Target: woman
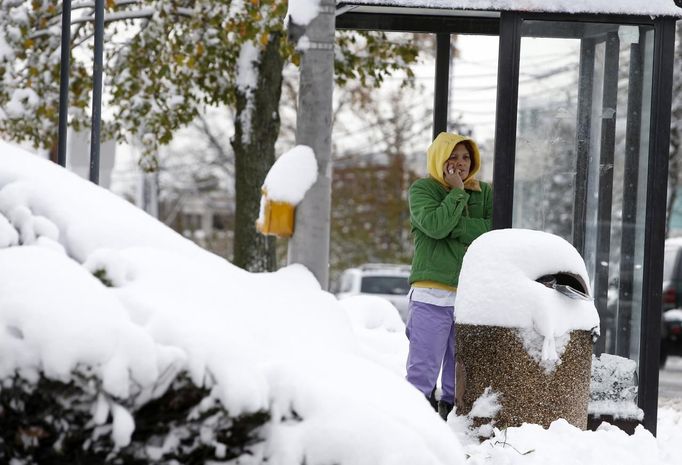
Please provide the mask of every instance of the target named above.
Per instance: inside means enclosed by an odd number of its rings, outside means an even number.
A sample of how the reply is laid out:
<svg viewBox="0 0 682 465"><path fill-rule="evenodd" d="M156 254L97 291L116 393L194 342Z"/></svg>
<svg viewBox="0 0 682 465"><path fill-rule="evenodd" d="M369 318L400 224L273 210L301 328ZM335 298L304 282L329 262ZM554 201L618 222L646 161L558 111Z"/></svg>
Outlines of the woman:
<svg viewBox="0 0 682 465"><path fill-rule="evenodd" d="M409 313L406 330L409 341L409 350L407 362L407 380L423 393L445 420L453 407L455 386L455 312L454 305L459 274L466 249L473 240L492 228L492 191L490 185L474 178L480 167L480 155L477 144L469 137L443 132L438 135L427 150L427 167L429 176L415 181L409 189L409 202L411 226L415 250L410 274ZM437 377L442 366L442 395L437 405L434 395Z"/></svg>

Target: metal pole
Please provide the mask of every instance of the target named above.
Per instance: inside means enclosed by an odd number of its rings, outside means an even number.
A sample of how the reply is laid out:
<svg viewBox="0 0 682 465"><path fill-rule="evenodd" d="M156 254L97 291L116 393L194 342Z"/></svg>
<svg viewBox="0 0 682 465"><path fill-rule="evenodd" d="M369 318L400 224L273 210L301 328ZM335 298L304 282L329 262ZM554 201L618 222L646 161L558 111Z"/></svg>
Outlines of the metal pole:
<svg viewBox="0 0 682 465"><path fill-rule="evenodd" d="M63 0L62 11L61 48L60 75L59 123L58 134L58 164L64 167L66 164L66 151L68 120L68 112L70 53L70 32L71 14L71 0Z"/></svg>
<svg viewBox="0 0 682 465"><path fill-rule="evenodd" d="M441 132L447 131L449 100L450 44L450 33L438 33L436 36L436 51L435 74L434 106L433 121L433 140Z"/></svg>
<svg viewBox="0 0 682 465"><path fill-rule="evenodd" d="M100 151L101 106L102 92L103 45L104 23L104 0L95 0L95 15L94 56L93 79L92 115L91 132L90 157L89 180L96 184L99 183Z"/></svg>
<svg viewBox="0 0 682 465"><path fill-rule="evenodd" d="M642 306L643 311L642 320L643 324L640 341L640 358L639 362L640 378L638 404L644 411L643 424L652 434L656 434L661 324L662 265L664 253L667 183L661 181L667 179L670 132L673 68L675 36L675 20L671 18L657 18L655 22L652 93L651 102L651 123L649 131L649 164L647 176L647 190L643 273Z"/></svg>
<svg viewBox="0 0 682 465"><path fill-rule="evenodd" d="M576 166L573 223L573 245L584 258L585 254L585 234L587 203L587 192L588 186L591 118L593 101L594 79L595 47L595 39L581 39L578 91L578 102L576 128Z"/></svg>
<svg viewBox="0 0 682 465"><path fill-rule="evenodd" d="M313 148L318 166L317 182L307 191L303 200L296 208L295 229L288 248L288 263L302 263L314 274L323 289L328 288L329 268L330 221L331 199L331 135L335 18L335 0L321 0L318 15L306 28L305 33L310 42L309 48L302 53L300 72L299 99L297 122L296 143Z"/></svg>
<svg viewBox="0 0 682 465"><path fill-rule="evenodd" d="M622 231L620 248L619 293L615 346L608 351L624 357L630 357L631 327L635 270L636 225L637 221L637 195L639 188L639 169L640 155L643 83L643 73L642 52L645 34L643 27L640 33L640 43L634 43L630 45L630 65L628 85L625 156L623 183Z"/></svg>
<svg viewBox="0 0 682 465"><path fill-rule="evenodd" d="M521 26L521 18L519 14L514 12L501 12L498 63L497 105L495 128L495 139L493 181L493 229L511 228L512 224L514 184L514 177L518 96Z"/></svg>
<svg viewBox="0 0 682 465"><path fill-rule="evenodd" d="M608 318L608 285L610 250L611 216L613 192L613 175L618 88L619 54L620 41L617 33L611 32L607 36L605 48L604 79L602 109L599 181L597 207L596 264L594 283L595 295L595 303L600 316L600 330L602 335L595 345L594 351L598 356L606 350L605 337L607 329L614 329L615 318ZM607 328L608 323L611 327Z"/></svg>

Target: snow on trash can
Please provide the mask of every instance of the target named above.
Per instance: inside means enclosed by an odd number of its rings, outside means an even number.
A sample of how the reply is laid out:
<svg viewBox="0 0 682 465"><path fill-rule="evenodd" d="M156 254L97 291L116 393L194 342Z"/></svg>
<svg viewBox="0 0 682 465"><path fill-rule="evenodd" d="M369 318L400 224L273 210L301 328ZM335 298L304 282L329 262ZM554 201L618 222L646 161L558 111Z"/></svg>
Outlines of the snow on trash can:
<svg viewBox="0 0 682 465"><path fill-rule="evenodd" d="M266 176L261 189L261 198L259 215L256 221L256 229L262 234L288 238L294 234L295 216L295 208L301 201L307 191L317 180L317 163L314 152L310 147L299 145L282 154L275 162Z"/></svg>
<svg viewBox="0 0 682 465"><path fill-rule="evenodd" d="M493 418L473 418L475 424L491 422L497 427L519 426L525 422L549 426L552 421L562 418L579 428L586 430L593 342L598 335L599 317L590 294L589 279L583 259L572 245L560 237L544 232L519 229L494 230L481 236L472 243L463 260L455 305L457 356L457 414L473 416L472 407L477 399L496 397L498 404Z"/></svg>

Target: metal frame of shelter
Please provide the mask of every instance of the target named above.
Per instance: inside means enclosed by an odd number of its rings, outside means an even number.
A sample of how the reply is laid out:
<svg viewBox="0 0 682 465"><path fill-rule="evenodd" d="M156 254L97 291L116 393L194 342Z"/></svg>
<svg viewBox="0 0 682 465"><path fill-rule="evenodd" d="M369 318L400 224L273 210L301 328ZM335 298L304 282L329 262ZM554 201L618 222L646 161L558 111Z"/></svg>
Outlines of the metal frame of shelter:
<svg viewBox="0 0 682 465"><path fill-rule="evenodd" d="M91 134L89 180L97 184L99 184L100 156L101 111L102 89L103 52L104 22L104 0L94 0L94 6L95 14L94 27L93 88L91 126ZM62 0L61 46L59 115L57 163L63 167L66 167L68 120L69 81L71 37L71 0Z"/></svg>
<svg viewBox="0 0 682 465"><path fill-rule="evenodd" d="M638 402L645 414L642 424L655 434L657 415L662 279L662 266L664 253L666 192L667 180L672 77L676 18L603 14L564 14L535 12L455 10L406 8L394 5L354 5L352 1L337 5L336 29L347 29L434 33L437 39L433 132L434 136L447 128L450 45L450 34L498 35L499 42L493 183L494 201L493 224L495 229L512 227L521 36L522 21L543 21L561 23L600 23L614 26L616 35L619 25L652 26L654 33L648 167L646 183L646 209L644 237L642 296L642 311L639 359L639 389ZM587 196L586 174L590 124L590 110L579 103L576 142L578 179L586 180L575 189L574 224L583 225L573 231L573 243L582 255L584 251ZM640 130L639 123L632 124L629 117L626 133L625 177L632 174L639 156ZM595 42L591 39L581 39L579 93L592 92L592 78L584 71L594 59ZM601 127L601 163L613 162L615 122ZM602 193L613 181L599 177L599 220L611 221L611 194ZM634 238L624 231L620 249L626 264L633 265ZM617 86L618 64L609 63L605 65L604 88ZM642 72L637 66L640 43L631 47L631 73ZM608 241L608 224L597 226L597 243ZM628 102L641 101L641 84L628 91ZM619 290L622 294L632 290L632 278L625 273ZM606 298L606 275L598 272L594 281L601 280L602 295L594 298ZM636 200L624 199L623 216L633 215L632 208ZM567 31L537 30L535 37L550 37ZM627 327L630 310L626 305L618 323ZM628 104L628 116L641 110L641 105ZM606 91L603 98L613 98L613 92Z"/></svg>

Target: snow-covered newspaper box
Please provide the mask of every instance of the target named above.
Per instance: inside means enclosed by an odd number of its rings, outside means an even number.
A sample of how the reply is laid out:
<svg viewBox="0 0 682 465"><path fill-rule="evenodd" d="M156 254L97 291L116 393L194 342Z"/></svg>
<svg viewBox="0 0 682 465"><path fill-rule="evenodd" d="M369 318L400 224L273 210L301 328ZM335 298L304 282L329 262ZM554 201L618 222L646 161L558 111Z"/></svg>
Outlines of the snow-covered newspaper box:
<svg viewBox="0 0 682 465"><path fill-rule="evenodd" d="M317 178L317 164L313 150L308 146L299 145L281 155L273 165L266 176L262 189L262 193L259 216L256 222L257 230L263 234L284 237L289 237L293 234L295 207L303 198L308 189L314 184Z"/></svg>
<svg viewBox="0 0 682 465"><path fill-rule="evenodd" d="M500 401L496 414L478 422L492 421L498 427L519 426L523 423L535 423L548 427L552 421L561 418L582 429L586 429L593 339L598 335L599 317L589 293L589 280L584 262L575 248L562 238L548 233L518 229L506 229L486 233L473 242L465 255L459 281L456 303L456 317L458 374L457 393L458 414L468 414L479 396L495 394Z"/></svg>
<svg viewBox="0 0 682 465"><path fill-rule="evenodd" d="M588 410L589 414L595 419L598 424L604 421L616 426L632 435L635 429L644 416L643 410L638 407L637 402L638 391L636 370L638 365L634 360L611 354L603 353L598 357L593 355L592 362L592 372Z"/></svg>

